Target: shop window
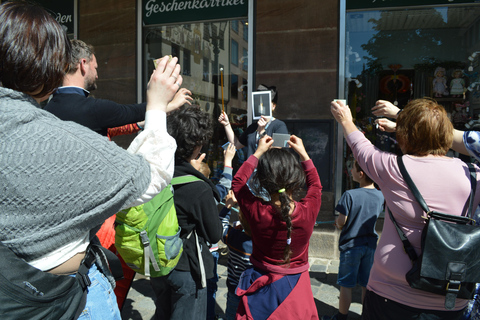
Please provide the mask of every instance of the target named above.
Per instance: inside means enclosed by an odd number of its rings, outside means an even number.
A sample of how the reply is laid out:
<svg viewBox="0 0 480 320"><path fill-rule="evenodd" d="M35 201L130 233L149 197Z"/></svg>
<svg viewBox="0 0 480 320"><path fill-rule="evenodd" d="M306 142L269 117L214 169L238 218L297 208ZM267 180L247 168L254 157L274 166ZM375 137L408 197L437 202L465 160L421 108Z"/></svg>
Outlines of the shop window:
<svg viewBox="0 0 480 320"><path fill-rule="evenodd" d="M231 93L232 99L238 99L238 93L239 89L238 82L238 75L231 75Z"/></svg>
<svg viewBox="0 0 480 320"><path fill-rule="evenodd" d="M247 101L248 90L247 89L247 83L248 83L247 79L243 79L242 86L242 99L243 101Z"/></svg>
<svg viewBox="0 0 480 320"><path fill-rule="evenodd" d="M239 59L238 56L238 42L234 40L231 40L231 61L233 65L238 66Z"/></svg>
<svg viewBox="0 0 480 320"><path fill-rule="evenodd" d="M184 49L183 52L183 59L182 70L183 75L191 76L191 51L187 49Z"/></svg>
<svg viewBox="0 0 480 320"><path fill-rule="evenodd" d="M472 119L476 119L480 113L480 89L468 87L477 79L480 70L477 56L471 57L480 47L479 24L480 4L456 5L451 6L425 7L411 7L373 10L347 11L346 18L345 77L345 95L357 124L370 140L379 148L386 151L399 152L394 134L381 132L375 128L373 115L370 110L378 99L387 100L402 108L413 98L430 97L436 99L447 110L456 128L464 130L467 123ZM347 149L345 162L351 157Z"/></svg>
<svg viewBox="0 0 480 320"><path fill-rule="evenodd" d="M145 89L153 69L153 60L167 54L171 54L178 57L181 64L183 81L182 87L189 89L194 99L194 104L199 105L202 109L211 114L215 122L218 116L218 110L222 108L222 84L223 86L223 101L225 110L228 114L234 130L239 134L247 127L247 101L243 94L247 92L246 85L243 92L238 90L243 78L248 79L248 72L238 68L240 48L248 48L248 44L240 34L233 32L232 24L238 26L239 20L226 20L213 22L198 22L147 26L143 26L143 70L142 75L143 86ZM223 154L221 146L227 141L223 128L216 127L214 137L204 151L207 155L207 161L211 167L213 179L217 178L223 166ZM223 83L221 83L220 68L223 68Z"/></svg>
<svg viewBox="0 0 480 320"><path fill-rule="evenodd" d="M181 62L180 57L180 47L178 45L174 44L172 44L171 49L171 53L172 57L177 57Z"/></svg>
<svg viewBox="0 0 480 320"><path fill-rule="evenodd" d="M244 48L243 47L242 64L242 68L244 71L248 71L248 50Z"/></svg>
<svg viewBox="0 0 480 320"><path fill-rule="evenodd" d="M233 31L238 34L239 29L239 25L238 20L235 20L231 22L231 27L232 31Z"/></svg>
<svg viewBox="0 0 480 320"><path fill-rule="evenodd" d="M203 58L203 75L202 80L206 82L208 82L210 78L210 62L208 58Z"/></svg>
<svg viewBox="0 0 480 320"><path fill-rule="evenodd" d="M242 21L243 29L243 39L248 42L248 23L246 21Z"/></svg>

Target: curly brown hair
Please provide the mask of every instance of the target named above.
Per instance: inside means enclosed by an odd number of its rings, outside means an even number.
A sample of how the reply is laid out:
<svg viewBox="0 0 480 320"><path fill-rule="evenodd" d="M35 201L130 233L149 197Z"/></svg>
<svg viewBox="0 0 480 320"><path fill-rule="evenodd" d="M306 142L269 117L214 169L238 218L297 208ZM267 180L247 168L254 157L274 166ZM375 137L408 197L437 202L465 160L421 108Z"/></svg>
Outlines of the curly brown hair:
<svg viewBox="0 0 480 320"><path fill-rule="evenodd" d="M426 98L411 100L398 116L397 123L396 136L400 147L403 153L420 156L433 155L445 155L452 146L453 138L453 126L443 106L439 105L435 100Z"/></svg>

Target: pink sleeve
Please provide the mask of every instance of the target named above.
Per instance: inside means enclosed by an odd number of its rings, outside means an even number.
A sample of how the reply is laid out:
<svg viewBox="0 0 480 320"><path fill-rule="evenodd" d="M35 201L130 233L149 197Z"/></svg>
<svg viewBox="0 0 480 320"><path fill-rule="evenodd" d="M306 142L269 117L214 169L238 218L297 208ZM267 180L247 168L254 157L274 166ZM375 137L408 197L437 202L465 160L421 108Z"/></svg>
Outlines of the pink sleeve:
<svg viewBox="0 0 480 320"><path fill-rule="evenodd" d="M346 140L353 152L355 158L362 169L366 172L368 176L382 188L382 187L389 182L381 179L381 177L386 177L390 180L394 176L398 177L400 174L396 168L398 168L397 164L397 156L391 153L382 151L377 148L359 131L355 131L347 136Z"/></svg>

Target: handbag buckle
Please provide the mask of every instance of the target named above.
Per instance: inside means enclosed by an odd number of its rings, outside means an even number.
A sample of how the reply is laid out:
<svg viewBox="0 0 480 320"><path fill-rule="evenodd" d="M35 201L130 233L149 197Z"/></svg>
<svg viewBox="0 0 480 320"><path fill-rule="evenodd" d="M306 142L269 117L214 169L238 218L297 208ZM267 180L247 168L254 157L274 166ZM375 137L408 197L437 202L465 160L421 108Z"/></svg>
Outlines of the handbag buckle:
<svg viewBox="0 0 480 320"><path fill-rule="evenodd" d="M461 283L457 281L454 281L458 284L458 288L450 288L450 284L453 283L449 281L447 284L446 289L447 293L449 291L460 291L461 285Z"/></svg>

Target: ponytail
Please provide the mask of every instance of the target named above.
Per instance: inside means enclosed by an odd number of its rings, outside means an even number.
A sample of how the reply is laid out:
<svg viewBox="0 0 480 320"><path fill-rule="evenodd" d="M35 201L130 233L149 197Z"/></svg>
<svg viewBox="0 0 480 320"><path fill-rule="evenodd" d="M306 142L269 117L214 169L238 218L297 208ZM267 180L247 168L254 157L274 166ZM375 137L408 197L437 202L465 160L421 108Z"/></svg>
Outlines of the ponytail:
<svg viewBox="0 0 480 320"><path fill-rule="evenodd" d="M290 261L290 257L292 253L291 248L291 235L293 228L292 220L290 215L291 205L290 207L291 200L285 192L281 192L279 198L281 205L281 211L280 213L282 221L286 222L287 232L287 241L286 246L284 250L284 264L289 265Z"/></svg>
<svg viewBox="0 0 480 320"><path fill-rule="evenodd" d="M287 233L287 239L283 257L283 264L289 265L292 252L291 249L291 237L293 230L292 219L290 215L292 201L288 196L305 185L305 173L297 159L291 152L285 149L271 148L260 157L257 167L257 171L253 174L251 186L253 190L256 194L260 194L265 190L271 195L278 194L280 202L280 210L277 218L286 223Z"/></svg>

